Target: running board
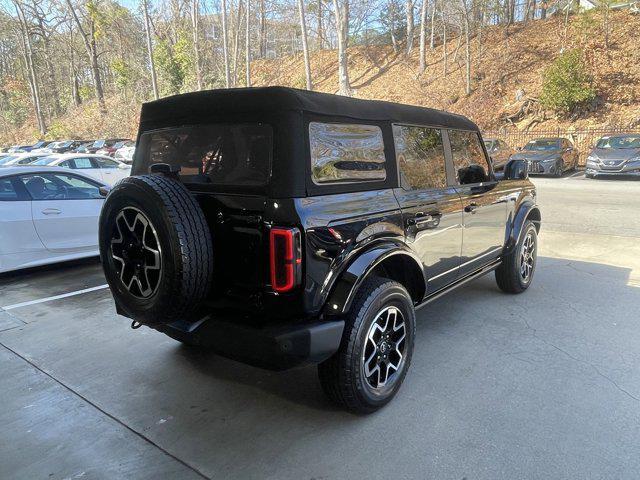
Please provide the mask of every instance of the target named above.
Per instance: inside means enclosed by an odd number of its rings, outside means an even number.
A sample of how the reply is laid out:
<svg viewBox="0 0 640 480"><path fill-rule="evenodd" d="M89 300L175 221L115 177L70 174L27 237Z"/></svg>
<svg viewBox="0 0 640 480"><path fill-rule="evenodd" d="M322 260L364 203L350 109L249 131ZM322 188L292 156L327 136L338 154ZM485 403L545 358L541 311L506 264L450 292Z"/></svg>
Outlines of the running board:
<svg viewBox="0 0 640 480"><path fill-rule="evenodd" d="M420 303L415 306L416 310L421 308L456 289L461 286L494 270L499 267L502 262L500 259L465 277L464 277L455 283L436 292L428 296Z"/></svg>

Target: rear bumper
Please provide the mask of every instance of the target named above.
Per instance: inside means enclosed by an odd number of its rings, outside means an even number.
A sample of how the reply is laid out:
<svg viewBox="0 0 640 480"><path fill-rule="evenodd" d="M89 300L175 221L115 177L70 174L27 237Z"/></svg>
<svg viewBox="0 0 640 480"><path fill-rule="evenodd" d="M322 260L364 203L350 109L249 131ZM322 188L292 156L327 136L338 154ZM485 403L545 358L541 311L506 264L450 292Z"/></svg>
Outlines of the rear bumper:
<svg viewBox="0 0 640 480"><path fill-rule="evenodd" d="M321 321L310 323L302 321L294 321L284 324L259 327L238 323L229 319L208 318L196 323L177 322L155 328L171 337L186 343L210 348L217 353L226 357L255 366L272 370L283 370L305 364L314 364L322 362L334 354L339 348L344 328L344 321Z"/></svg>

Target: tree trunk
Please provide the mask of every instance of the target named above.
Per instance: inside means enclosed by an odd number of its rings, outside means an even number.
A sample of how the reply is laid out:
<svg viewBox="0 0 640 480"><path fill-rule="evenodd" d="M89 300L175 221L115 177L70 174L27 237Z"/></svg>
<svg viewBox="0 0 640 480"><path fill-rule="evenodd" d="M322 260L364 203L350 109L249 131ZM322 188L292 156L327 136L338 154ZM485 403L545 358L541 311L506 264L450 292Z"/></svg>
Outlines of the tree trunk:
<svg viewBox="0 0 640 480"><path fill-rule="evenodd" d="M406 39L407 47L406 51L408 56L411 54L413 47L414 23L414 0L406 0L406 12L407 28L406 33L407 37Z"/></svg>
<svg viewBox="0 0 640 480"><path fill-rule="evenodd" d="M298 0L298 7L301 27L302 41L304 60L305 67L306 85L307 90L312 90L313 88L312 82L310 62L308 45L307 30L306 24L305 17L304 5L303 0Z"/></svg>
<svg viewBox="0 0 640 480"><path fill-rule="evenodd" d="M349 16L349 0L333 0L335 17L337 29L338 55L338 81L339 93L347 96L351 96L352 92L350 84L348 68L348 54L347 50L348 46Z"/></svg>
<svg viewBox="0 0 640 480"><path fill-rule="evenodd" d="M235 24L233 55L232 82L232 86L236 86L238 71L239 45L239 40L242 22L243 6L243 1L239 0L238 5Z"/></svg>
<svg viewBox="0 0 640 480"><path fill-rule="evenodd" d="M26 66L28 71L30 88L32 97L32 101L37 121L40 134L43 136L47 133L47 129L41 107L38 80L36 76L33 58L33 50L28 25L21 4L16 1L15 4L21 29L21 35Z"/></svg>
<svg viewBox="0 0 640 480"><path fill-rule="evenodd" d="M434 49L435 45L435 19L437 7L437 0L433 0L432 8L431 13L431 22L430 43L430 49Z"/></svg>
<svg viewBox="0 0 640 480"><path fill-rule="evenodd" d="M266 23L265 0L260 0L260 11L259 34L259 43L260 57L265 58L267 54L267 40Z"/></svg>
<svg viewBox="0 0 640 480"><path fill-rule="evenodd" d="M445 78L448 74L448 63L447 40L447 27L444 9L445 9L445 1L443 0L441 5L442 13L443 35L443 71Z"/></svg>
<svg viewBox="0 0 640 480"><path fill-rule="evenodd" d="M198 91L202 90L203 85L202 82L201 66L199 48L199 0L192 0L192 9L191 13L193 46L194 50L194 65L196 78L197 88Z"/></svg>
<svg viewBox="0 0 640 480"><path fill-rule="evenodd" d="M420 74L424 73L426 66L426 32L427 10L428 0L422 0L421 10L420 27Z"/></svg>
<svg viewBox="0 0 640 480"><path fill-rule="evenodd" d="M155 63L153 53L153 47L151 35L150 21L149 17L147 0L142 0L143 11L145 26L145 34L146 38L147 54L149 62L150 68L152 88L155 100L159 99L159 93L156 72L155 67ZM77 77L76 80L77 83Z"/></svg>
<svg viewBox="0 0 640 480"><path fill-rule="evenodd" d="M246 8L246 17L245 40L245 81L246 87L251 87L251 73L250 69L251 55L250 28L250 15L251 11L250 6L250 0L246 0L247 3Z"/></svg>
<svg viewBox="0 0 640 480"><path fill-rule="evenodd" d="M225 82L226 88L230 88L231 84L230 70L229 66L228 49L228 39L227 16L227 4L226 0L222 0L222 15L223 45L224 68L225 74Z"/></svg>
<svg viewBox="0 0 640 480"><path fill-rule="evenodd" d="M470 41L470 36L469 13L466 2L466 0L460 0L463 11L463 20L465 40L465 92L467 96L471 94L471 64Z"/></svg>
<svg viewBox="0 0 640 480"><path fill-rule="evenodd" d="M322 7L322 0L317 0L317 8L318 12L317 12L318 34L318 49L321 50L323 49L323 30Z"/></svg>

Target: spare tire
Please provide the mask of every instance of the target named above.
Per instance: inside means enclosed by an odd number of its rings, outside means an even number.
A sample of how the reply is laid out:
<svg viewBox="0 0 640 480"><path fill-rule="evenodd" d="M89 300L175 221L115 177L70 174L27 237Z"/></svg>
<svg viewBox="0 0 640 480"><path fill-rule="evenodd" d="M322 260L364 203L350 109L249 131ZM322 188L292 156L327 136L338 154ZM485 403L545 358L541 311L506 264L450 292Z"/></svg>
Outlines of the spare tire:
<svg viewBox="0 0 640 480"><path fill-rule="evenodd" d="M142 175L125 178L114 186L107 197L100 216L99 241L101 259L106 278L115 300L118 312L138 322L151 326L190 319L209 292L213 274L213 260L212 237L204 214L193 195L177 180L158 175Z"/></svg>

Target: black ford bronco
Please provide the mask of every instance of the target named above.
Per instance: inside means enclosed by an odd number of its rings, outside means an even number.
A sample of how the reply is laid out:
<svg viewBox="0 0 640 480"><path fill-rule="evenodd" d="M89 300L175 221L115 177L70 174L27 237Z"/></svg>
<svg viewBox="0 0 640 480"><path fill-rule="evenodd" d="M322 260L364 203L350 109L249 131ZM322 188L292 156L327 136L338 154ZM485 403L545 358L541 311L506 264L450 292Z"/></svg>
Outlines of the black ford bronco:
<svg viewBox="0 0 640 480"><path fill-rule="evenodd" d="M318 364L320 382L330 399L355 412L372 412L389 402L398 390L409 368L415 339L415 309L494 269L497 283L504 292L521 293L531 284L536 264L537 238L541 217L524 161L512 161L505 167L504 178L497 180L476 124L461 116L424 108L275 87L197 92L143 104L132 175L118 183L107 196L100 220L100 250L105 273L119 313L186 344L207 347L223 355L263 368L284 369L306 363Z"/></svg>

